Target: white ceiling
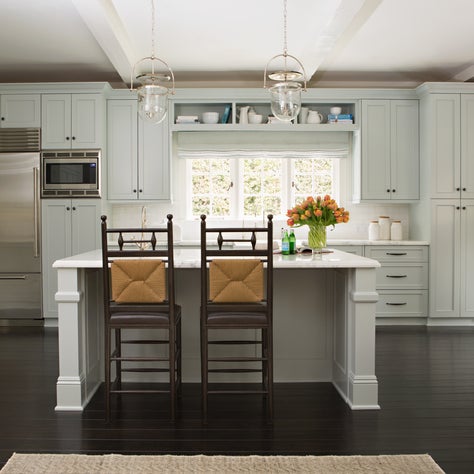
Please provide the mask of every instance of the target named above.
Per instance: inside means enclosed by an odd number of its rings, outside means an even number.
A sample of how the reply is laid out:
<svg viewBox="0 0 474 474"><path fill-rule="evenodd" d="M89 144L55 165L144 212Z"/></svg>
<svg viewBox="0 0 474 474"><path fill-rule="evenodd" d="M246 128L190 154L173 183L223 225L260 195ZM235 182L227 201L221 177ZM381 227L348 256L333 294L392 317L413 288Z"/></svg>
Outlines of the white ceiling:
<svg viewBox="0 0 474 474"><path fill-rule="evenodd" d="M305 67L310 86L336 87L411 87L427 81L466 81L474 77L474 2L470 0L288 0L288 53L297 57ZM151 54L151 0L0 0L0 82L109 81L115 87L123 87L129 83L132 65L140 59ZM174 72L177 87L198 86L258 87L263 85L263 70L271 57L283 52L283 0L156 0L155 30L156 55L169 63Z"/></svg>

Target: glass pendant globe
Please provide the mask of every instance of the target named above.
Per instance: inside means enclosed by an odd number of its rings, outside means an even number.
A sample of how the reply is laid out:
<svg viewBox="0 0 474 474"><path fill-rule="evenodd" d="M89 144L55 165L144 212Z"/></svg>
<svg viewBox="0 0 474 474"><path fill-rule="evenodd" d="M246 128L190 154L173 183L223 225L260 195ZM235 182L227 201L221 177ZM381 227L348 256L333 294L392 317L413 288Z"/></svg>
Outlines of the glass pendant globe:
<svg viewBox="0 0 474 474"><path fill-rule="evenodd" d="M283 82L269 88L271 99L271 110L275 117L281 121L288 122L296 118L301 108L301 94L302 88L300 84L295 82Z"/></svg>
<svg viewBox="0 0 474 474"><path fill-rule="evenodd" d="M167 104L168 88L160 86L156 84L146 84L137 88L138 104L138 113L142 119L150 123L157 124L163 121L167 113Z"/></svg>

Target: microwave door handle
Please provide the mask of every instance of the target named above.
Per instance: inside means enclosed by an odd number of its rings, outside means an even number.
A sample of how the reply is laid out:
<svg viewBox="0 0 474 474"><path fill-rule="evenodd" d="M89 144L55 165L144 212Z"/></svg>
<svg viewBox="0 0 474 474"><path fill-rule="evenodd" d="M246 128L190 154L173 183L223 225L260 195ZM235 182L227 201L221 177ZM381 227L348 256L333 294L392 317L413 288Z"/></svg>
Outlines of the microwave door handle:
<svg viewBox="0 0 474 474"><path fill-rule="evenodd" d="M34 199L33 197L34 223L34 257L37 258L40 256L40 252L39 243L40 242L39 235L40 231L39 204L40 201L39 196L39 168L35 167L33 169L33 191Z"/></svg>

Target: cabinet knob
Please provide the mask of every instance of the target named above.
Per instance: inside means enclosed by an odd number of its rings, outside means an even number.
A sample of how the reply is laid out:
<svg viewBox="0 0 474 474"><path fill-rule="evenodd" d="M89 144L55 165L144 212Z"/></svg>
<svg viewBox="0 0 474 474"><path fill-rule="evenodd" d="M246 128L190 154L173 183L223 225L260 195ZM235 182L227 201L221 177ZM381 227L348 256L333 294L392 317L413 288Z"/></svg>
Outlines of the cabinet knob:
<svg viewBox="0 0 474 474"><path fill-rule="evenodd" d="M75 140L77 138L74 136L72 136L72 140Z"/></svg>
<svg viewBox="0 0 474 474"><path fill-rule="evenodd" d="M460 191L460 188L458 187L457 186L456 191Z"/></svg>
<svg viewBox="0 0 474 474"><path fill-rule="evenodd" d="M5 117L1 117L1 120L4 121L5 119Z"/></svg>
<svg viewBox="0 0 474 474"><path fill-rule="evenodd" d="M139 189L139 193L142 193L144 191L141 189Z"/></svg>
<svg viewBox="0 0 474 474"><path fill-rule="evenodd" d="M463 205L462 210L466 210L466 207L464 206Z"/></svg>
<svg viewBox="0 0 474 474"><path fill-rule="evenodd" d="M66 140L69 141L70 139L70 137L66 137Z"/></svg>
<svg viewBox="0 0 474 474"><path fill-rule="evenodd" d="M76 209L76 207L73 206L72 209L74 212Z"/></svg>
<svg viewBox="0 0 474 474"><path fill-rule="evenodd" d="M466 188L462 188L462 191L466 192L464 191L468 190Z"/></svg>
<svg viewBox="0 0 474 474"><path fill-rule="evenodd" d="M387 193L390 193L390 189L387 189Z"/></svg>
<svg viewBox="0 0 474 474"><path fill-rule="evenodd" d="M459 210L460 208L460 206L456 206L456 210Z"/></svg>
<svg viewBox="0 0 474 474"><path fill-rule="evenodd" d="M392 192L395 193L396 191L396 189L392 189Z"/></svg>
<svg viewBox="0 0 474 474"><path fill-rule="evenodd" d="M133 193L137 193L137 190L135 189L133 189Z"/></svg>
<svg viewBox="0 0 474 474"><path fill-rule="evenodd" d="M66 210L68 210L69 212L70 208L69 205L68 207L67 205Z"/></svg>

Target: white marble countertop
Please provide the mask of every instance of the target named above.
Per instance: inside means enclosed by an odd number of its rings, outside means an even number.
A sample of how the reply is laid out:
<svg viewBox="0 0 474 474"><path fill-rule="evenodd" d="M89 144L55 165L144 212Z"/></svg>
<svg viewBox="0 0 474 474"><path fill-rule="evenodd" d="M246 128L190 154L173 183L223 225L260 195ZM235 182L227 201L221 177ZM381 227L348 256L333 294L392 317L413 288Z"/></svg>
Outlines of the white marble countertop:
<svg viewBox="0 0 474 474"><path fill-rule="evenodd" d="M340 245L357 245L380 246L420 246L429 245L429 241L403 240L399 241L389 240L381 240L373 241L366 239L362 239L358 240L354 239L328 239L327 242L328 247Z"/></svg>
<svg viewBox="0 0 474 474"><path fill-rule="evenodd" d="M325 253L319 258L315 258L310 254L303 254L284 256L280 254L274 254L274 268L372 268L381 267L378 261L337 250L334 250L329 253ZM102 262L101 249L92 251L76 255L55 261L52 268L98 268L102 267ZM175 248L175 268L200 268L200 249L192 248Z"/></svg>
<svg viewBox="0 0 474 474"><path fill-rule="evenodd" d="M350 245L385 246L418 246L429 245L429 241L405 240L398 241L390 240L383 240L371 241L367 239L328 239L327 242L328 247L342 245ZM175 243L175 248L186 247L200 247L200 240L184 240Z"/></svg>

